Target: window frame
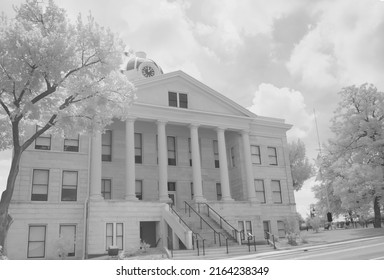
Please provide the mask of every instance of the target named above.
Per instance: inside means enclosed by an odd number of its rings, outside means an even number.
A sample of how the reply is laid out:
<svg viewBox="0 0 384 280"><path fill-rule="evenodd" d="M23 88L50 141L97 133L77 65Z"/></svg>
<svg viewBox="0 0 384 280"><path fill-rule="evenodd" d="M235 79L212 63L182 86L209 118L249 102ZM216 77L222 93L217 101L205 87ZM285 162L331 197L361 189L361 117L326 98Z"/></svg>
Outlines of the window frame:
<svg viewBox="0 0 384 280"><path fill-rule="evenodd" d="M266 204L266 198L265 187L265 183L263 179L254 179L254 184L256 196L257 199L259 199L259 196L262 192L262 197L263 199L258 201L262 204ZM262 187L262 191L260 190L258 190L257 186L257 182L261 182Z"/></svg>
<svg viewBox="0 0 384 280"><path fill-rule="evenodd" d="M188 93L171 91L168 91L168 106L171 107L177 108L188 109Z"/></svg>
<svg viewBox="0 0 384 280"><path fill-rule="evenodd" d="M35 150L45 150L43 151L51 150L52 146L52 136L50 133L48 137L44 132L43 134L36 138L34 142L35 142ZM38 140L40 139L49 139L49 146L43 145L38 145ZM36 133L39 129L39 126L36 125ZM41 148L43 147L49 147L47 148ZM39 146L41 147L38 147Z"/></svg>
<svg viewBox="0 0 384 280"><path fill-rule="evenodd" d="M214 163L214 167L216 168L220 168L219 150L218 145L218 140L213 140L213 147Z"/></svg>
<svg viewBox="0 0 384 280"><path fill-rule="evenodd" d="M49 182L49 176L50 170L48 169L33 169L32 174L32 182L31 197L31 201L48 201ZM47 178L46 191L46 195L45 199L34 199L34 186L38 185L39 186L46 186L43 184L36 184L34 183L35 177L35 171L47 171Z"/></svg>
<svg viewBox="0 0 384 280"><path fill-rule="evenodd" d="M176 92L168 91L168 106L171 107L178 107L178 93Z"/></svg>
<svg viewBox="0 0 384 280"><path fill-rule="evenodd" d="M63 170L62 173L62 179L61 196L61 201L64 202L70 202L77 201L77 199L78 193L77 195L79 179L78 174L80 172L73 170ZM64 185L64 177L66 173L76 173L76 185L68 185ZM75 198L73 199L64 199L63 201L63 193L65 189L68 190L72 189L74 188L67 188L70 187L72 186L75 186L74 191L75 189ZM64 186L68 187L66 188L64 188Z"/></svg>
<svg viewBox="0 0 384 280"><path fill-rule="evenodd" d="M275 147L267 147L268 151L268 161L269 165L276 166L278 165L278 163L277 148ZM273 154L269 153L272 151L273 151Z"/></svg>
<svg viewBox="0 0 384 280"><path fill-rule="evenodd" d="M142 133L134 133L134 137L135 153L135 164L142 164L143 162L143 144ZM138 136L138 141L135 140L137 139L136 137ZM137 145L138 144L140 145Z"/></svg>
<svg viewBox="0 0 384 280"><path fill-rule="evenodd" d="M259 165L261 165L261 153L260 146L256 145L251 145L251 158L252 164ZM257 151L258 152L254 153L254 149L253 149L254 147Z"/></svg>
<svg viewBox="0 0 384 280"><path fill-rule="evenodd" d="M112 160L113 136L112 130L106 130L105 133L102 134L102 161L105 162L111 162ZM107 134L111 135L109 137L110 144L104 144L103 141L103 137L106 137L103 135L107 135ZM103 151L103 147L109 147L110 154L104 154Z"/></svg>
<svg viewBox="0 0 384 280"><path fill-rule="evenodd" d="M178 102L179 108L188 109L188 94L186 93L178 93ZM185 100L182 100L183 99Z"/></svg>
<svg viewBox="0 0 384 280"><path fill-rule="evenodd" d="M283 202L282 195L282 191L281 184L280 180L271 180L271 187L273 203L276 204L282 204ZM277 182L278 184L279 190L274 190L274 187L273 182ZM279 199L280 197L279 201L274 199L276 194L279 194Z"/></svg>
<svg viewBox="0 0 384 280"><path fill-rule="evenodd" d="M117 250L124 250L124 223L118 222L107 222L106 225L105 230L106 228L105 235L105 248L107 252L109 247L110 246L115 246L119 249ZM113 235L108 235L108 226L111 226L112 234ZM118 234L118 226L121 226L121 235ZM121 247L118 246L118 239L121 238ZM110 245L109 244L108 240L111 240L112 241Z"/></svg>
<svg viewBox="0 0 384 280"><path fill-rule="evenodd" d="M171 166L176 166L177 164L177 147L176 136L167 136L167 153L168 165ZM172 139L174 148L174 150L170 149L173 147L169 147L169 139ZM174 158L170 157L170 153L172 153L174 154Z"/></svg>
<svg viewBox="0 0 384 280"><path fill-rule="evenodd" d="M46 237L47 233L46 234L47 226L48 225L41 225L38 224L34 225L29 225L28 228L28 232L27 251L27 257L28 259L32 259L45 258L46 241ZM37 240L39 241L34 240L32 241L30 240L31 234L31 228L33 227L39 227L44 228L44 235L43 240ZM43 243L43 255L41 256L30 256L30 244L33 243Z"/></svg>
<svg viewBox="0 0 384 280"><path fill-rule="evenodd" d="M101 181L101 194L105 201L106 200L111 200L112 198L112 179L108 178L102 178ZM105 184L108 180L109 182L109 191L105 191ZM109 198L107 198L106 199L105 194L109 194Z"/></svg>
<svg viewBox="0 0 384 280"><path fill-rule="evenodd" d="M65 137L64 140L63 151L68 152L79 152L80 148L80 136L78 133L77 138L73 138ZM69 145L67 145L67 150L66 147L66 141L75 141L77 142L77 146ZM73 149L68 149L68 147L75 147L75 149L71 150Z"/></svg>

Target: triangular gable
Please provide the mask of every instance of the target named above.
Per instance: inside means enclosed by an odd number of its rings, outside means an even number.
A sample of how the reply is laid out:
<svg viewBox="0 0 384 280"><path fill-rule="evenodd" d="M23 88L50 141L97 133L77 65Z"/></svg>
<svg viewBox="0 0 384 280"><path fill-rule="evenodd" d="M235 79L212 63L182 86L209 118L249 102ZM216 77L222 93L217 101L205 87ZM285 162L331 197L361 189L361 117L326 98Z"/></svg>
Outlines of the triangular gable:
<svg viewBox="0 0 384 280"><path fill-rule="evenodd" d="M228 98L188 75L182 71L177 71L145 79L135 81L135 85L138 89L136 102L158 106L168 106L168 92L187 93L188 97L188 109L196 111L215 113L223 115L227 115L254 118L257 116Z"/></svg>

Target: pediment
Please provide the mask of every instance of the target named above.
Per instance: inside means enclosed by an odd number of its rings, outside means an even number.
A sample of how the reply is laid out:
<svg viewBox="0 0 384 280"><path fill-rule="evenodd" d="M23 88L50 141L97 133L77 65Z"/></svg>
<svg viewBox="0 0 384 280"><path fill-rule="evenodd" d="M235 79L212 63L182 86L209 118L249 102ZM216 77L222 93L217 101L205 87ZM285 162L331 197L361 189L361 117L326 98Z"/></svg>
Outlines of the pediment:
<svg viewBox="0 0 384 280"><path fill-rule="evenodd" d="M169 107L168 100L168 92L183 93L188 95L188 110L195 111L206 112L223 115L245 117L253 118L257 116L252 113L230 99L221 94L183 72L181 71L177 71L138 81L134 83L138 90L136 91L137 98L136 103L158 106Z"/></svg>

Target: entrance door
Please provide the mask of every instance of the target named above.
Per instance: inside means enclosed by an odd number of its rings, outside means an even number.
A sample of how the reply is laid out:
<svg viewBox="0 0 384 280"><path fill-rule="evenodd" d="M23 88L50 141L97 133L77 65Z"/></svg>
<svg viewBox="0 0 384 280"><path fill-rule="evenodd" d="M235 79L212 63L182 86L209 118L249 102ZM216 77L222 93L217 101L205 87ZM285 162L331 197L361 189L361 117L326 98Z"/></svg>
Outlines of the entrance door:
<svg viewBox="0 0 384 280"><path fill-rule="evenodd" d="M270 229L270 221L263 221L264 236L266 239L267 235L267 232L271 232Z"/></svg>
<svg viewBox="0 0 384 280"><path fill-rule="evenodd" d="M143 221L141 222L140 223L140 239L148 244L150 244L150 247L156 247L156 222L154 221Z"/></svg>

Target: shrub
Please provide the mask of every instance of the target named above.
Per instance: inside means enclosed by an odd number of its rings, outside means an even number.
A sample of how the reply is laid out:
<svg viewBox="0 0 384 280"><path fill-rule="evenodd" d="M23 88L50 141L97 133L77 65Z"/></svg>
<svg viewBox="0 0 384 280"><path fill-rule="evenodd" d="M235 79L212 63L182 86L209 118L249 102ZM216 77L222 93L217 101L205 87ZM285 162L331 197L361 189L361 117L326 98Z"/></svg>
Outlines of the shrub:
<svg viewBox="0 0 384 280"><path fill-rule="evenodd" d="M309 220L311 226L316 233L320 232L319 231L319 230L321 223L321 219L318 217L313 217L315 218L311 218L310 221Z"/></svg>
<svg viewBox="0 0 384 280"><path fill-rule="evenodd" d="M4 254L2 246L0 244L0 260L7 260L8 259Z"/></svg>

